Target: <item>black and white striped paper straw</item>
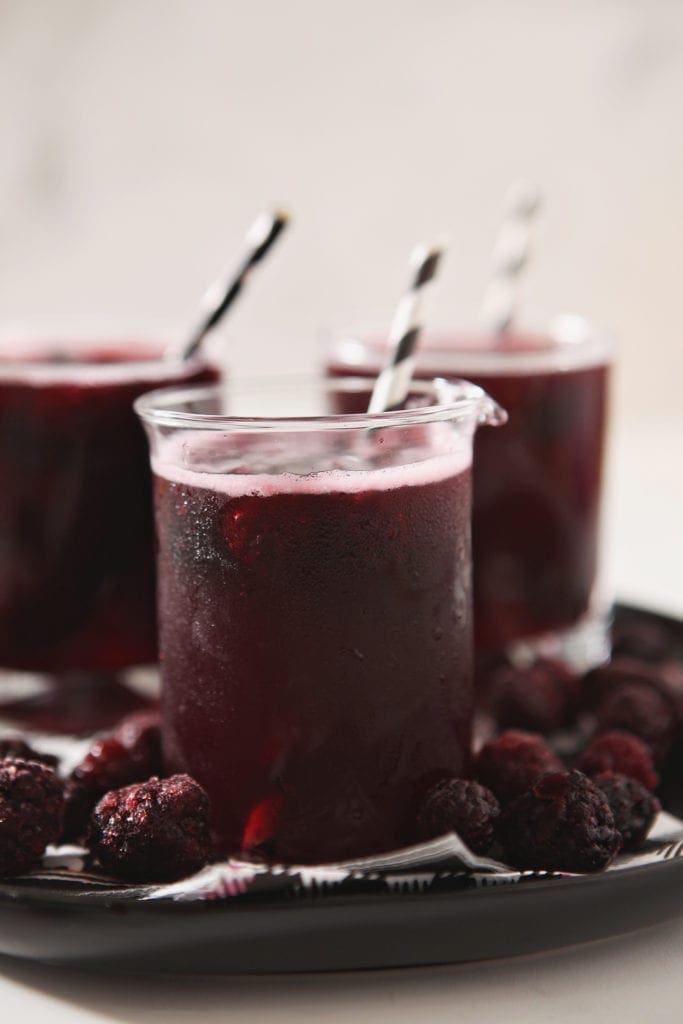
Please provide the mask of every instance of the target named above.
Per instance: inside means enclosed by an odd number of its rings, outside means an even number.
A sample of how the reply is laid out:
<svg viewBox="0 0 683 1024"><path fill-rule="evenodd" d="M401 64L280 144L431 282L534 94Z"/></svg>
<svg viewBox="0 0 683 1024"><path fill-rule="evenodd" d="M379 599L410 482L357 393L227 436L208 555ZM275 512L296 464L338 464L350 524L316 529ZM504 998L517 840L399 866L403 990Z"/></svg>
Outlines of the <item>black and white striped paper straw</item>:
<svg viewBox="0 0 683 1024"><path fill-rule="evenodd" d="M409 288L399 302L391 325L389 340L391 353L389 362L376 379L368 409L369 413L388 411L401 406L409 392L415 365L415 351L422 327L421 309L426 289L436 276L443 253L443 248L439 246L427 247L421 244L413 252L411 258L412 276Z"/></svg>
<svg viewBox="0 0 683 1024"><path fill-rule="evenodd" d="M504 219L495 242L492 257L492 271L483 301L483 318L488 331L501 336L511 328L515 316L521 277L529 262L533 227L542 199L540 188L532 182L520 180L513 183L508 190L504 206Z"/></svg>
<svg viewBox="0 0 683 1024"><path fill-rule="evenodd" d="M220 278L207 290L200 304L200 319L182 350L182 358L187 361L197 352L207 334L223 317L241 292L254 267L261 262L289 222L289 214L281 208L262 212L251 226L246 237L246 251L236 271Z"/></svg>

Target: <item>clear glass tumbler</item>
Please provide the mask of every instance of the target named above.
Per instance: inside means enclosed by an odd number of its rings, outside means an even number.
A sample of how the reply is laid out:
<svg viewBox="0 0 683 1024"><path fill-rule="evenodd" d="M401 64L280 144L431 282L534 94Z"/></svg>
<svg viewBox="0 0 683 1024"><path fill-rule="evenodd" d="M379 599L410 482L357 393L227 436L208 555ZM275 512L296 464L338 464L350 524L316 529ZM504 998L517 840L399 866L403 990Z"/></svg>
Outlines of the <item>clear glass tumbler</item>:
<svg viewBox="0 0 683 1024"><path fill-rule="evenodd" d="M611 338L578 315L557 318L541 331L516 333L497 338L474 332L427 334L418 357L417 376L467 377L487 390L509 413L509 423L502 432L482 431L476 439L473 508L474 602L475 647L481 657L504 649L522 658L538 653L561 657L581 668L605 659L610 607L600 569L601 506L609 373L613 348ZM348 330L326 336L325 368L329 375L371 374L385 363L386 339L381 332Z"/></svg>
<svg viewBox="0 0 683 1024"><path fill-rule="evenodd" d="M164 754L169 770L189 772L205 786L211 798L218 851L248 850L278 861L314 863L390 850L415 839L415 807L423 788L444 775L461 775L468 767L472 708L471 631L470 471L474 430L482 422L502 421L504 415L480 388L466 383L416 383L405 410L372 415L344 413L344 406L370 388L370 381L317 379L160 391L135 403L148 432L155 483Z"/></svg>
<svg viewBox="0 0 683 1024"><path fill-rule="evenodd" d="M131 406L135 398L152 388L179 382L206 382L218 379L217 367L202 358L185 364L177 357L163 357L163 342L130 335L113 337L105 330L40 333L6 329L0 343L0 667L45 675L51 679L62 673L108 672L156 661L156 633L153 528L150 478L145 438Z"/></svg>

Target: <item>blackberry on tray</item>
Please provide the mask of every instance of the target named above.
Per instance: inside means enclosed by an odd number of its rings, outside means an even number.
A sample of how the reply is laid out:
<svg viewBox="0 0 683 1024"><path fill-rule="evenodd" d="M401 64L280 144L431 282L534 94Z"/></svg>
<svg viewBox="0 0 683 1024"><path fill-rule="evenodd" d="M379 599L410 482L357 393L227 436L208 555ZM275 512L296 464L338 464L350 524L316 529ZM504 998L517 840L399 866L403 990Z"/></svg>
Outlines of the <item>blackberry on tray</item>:
<svg viewBox="0 0 683 1024"><path fill-rule="evenodd" d="M489 683L489 689L486 707L501 729L515 728L547 734L571 724L576 708L576 699L579 685L574 674L561 663L548 659L543 659L530 666L523 668L504 666L492 673Z"/></svg>
<svg viewBox="0 0 683 1024"><path fill-rule="evenodd" d="M6 759L15 759L28 760L40 763L52 768L56 768L59 759L54 755L36 751L19 736L6 736L0 740L0 761Z"/></svg>
<svg viewBox="0 0 683 1024"><path fill-rule="evenodd" d="M525 794L514 801L506 808L501 821L500 836L508 861L517 868L579 873L599 871L608 865L620 849L622 840L607 798L601 790L581 772L575 770L570 772L551 772L540 777Z"/></svg>
<svg viewBox="0 0 683 1024"><path fill-rule="evenodd" d="M0 875L17 874L24 872L38 863L47 845L58 840L63 825L64 805L61 786L52 769L39 762L7 759L0 763Z"/></svg>
<svg viewBox="0 0 683 1024"><path fill-rule="evenodd" d="M151 778L147 781L109 792L100 800L92 814L89 837L90 851L105 870L118 877L135 882L170 881L186 876L200 869L211 856L209 824L209 800L201 786L187 775L179 774L166 779Z"/></svg>
<svg viewBox="0 0 683 1024"><path fill-rule="evenodd" d="M451 778L436 783L426 794L417 817L418 831L420 838L425 840L437 837L454 830L474 853L487 854L494 842L497 822L500 814L500 805L491 791L475 781Z"/></svg>
<svg viewBox="0 0 683 1024"><path fill-rule="evenodd" d="M622 839L622 850L630 850L640 845L647 835L660 808L658 799L636 779L614 773L605 773L595 777L594 782L606 796Z"/></svg>
<svg viewBox="0 0 683 1024"><path fill-rule="evenodd" d="M639 781L647 790L655 790L659 782L659 776L655 770L650 749L642 739L630 733L618 730L612 730L595 737L579 758L578 768L586 774L592 777L610 772L619 773Z"/></svg>
<svg viewBox="0 0 683 1024"><path fill-rule="evenodd" d="M562 770L563 765L542 736L517 730L509 730L484 745L475 760L474 773L479 782L490 789L503 805L524 793L541 774Z"/></svg>
<svg viewBox="0 0 683 1024"><path fill-rule="evenodd" d="M64 789L66 807L64 839L70 841L82 839L86 832L91 811L100 798L107 792L135 782L143 781L154 775L163 774L158 718L158 712L146 711L132 714L121 721L114 732L95 739L86 755L67 778Z"/></svg>

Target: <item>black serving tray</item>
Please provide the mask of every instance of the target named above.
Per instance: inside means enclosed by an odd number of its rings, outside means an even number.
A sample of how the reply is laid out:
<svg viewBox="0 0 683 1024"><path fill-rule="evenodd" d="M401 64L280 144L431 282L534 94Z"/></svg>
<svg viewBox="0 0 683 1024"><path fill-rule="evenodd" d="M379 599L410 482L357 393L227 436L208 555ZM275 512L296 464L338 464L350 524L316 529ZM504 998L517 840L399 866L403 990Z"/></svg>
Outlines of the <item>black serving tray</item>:
<svg viewBox="0 0 683 1024"><path fill-rule="evenodd" d="M671 919L683 913L683 858L651 866L610 873L456 891L309 894L289 899L262 895L259 899L182 902L143 902L133 897L102 896L92 899L80 892L60 893L48 887L30 890L4 882L0 896L0 951L4 954L54 963L123 970L219 973L313 971L452 963L537 952L608 937Z"/></svg>
<svg viewBox="0 0 683 1024"><path fill-rule="evenodd" d="M101 875L86 873L87 865L76 857L64 867L55 853L38 872L0 883L0 954L66 965L120 970L218 973L316 971L451 963L538 952L613 936L671 919L683 913L683 828L651 846L651 859L635 858L616 869L585 876L551 876L534 873L495 873L482 864L473 867L433 852L426 862L328 872L262 869L244 885L184 887L125 887ZM683 623L631 608L618 611L622 621L635 618L663 623L683 641Z"/></svg>

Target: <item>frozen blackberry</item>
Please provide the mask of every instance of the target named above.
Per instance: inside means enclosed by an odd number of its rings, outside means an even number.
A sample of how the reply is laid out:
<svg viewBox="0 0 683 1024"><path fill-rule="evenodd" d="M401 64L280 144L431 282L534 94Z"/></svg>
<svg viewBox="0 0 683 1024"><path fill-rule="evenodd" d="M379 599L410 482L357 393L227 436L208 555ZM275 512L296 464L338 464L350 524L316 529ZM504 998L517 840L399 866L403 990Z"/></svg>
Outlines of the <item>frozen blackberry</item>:
<svg viewBox="0 0 683 1024"><path fill-rule="evenodd" d="M475 781L451 778L440 781L429 790L423 802L417 817L418 834L421 839L428 840L452 831L456 832L473 852L486 855L493 843L496 825L500 814L500 806L492 792Z"/></svg>
<svg viewBox="0 0 683 1024"><path fill-rule="evenodd" d="M61 786L52 769L40 763L18 759L6 759L0 765L0 875L16 874L24 872L38 863L47 845L58 839L63 826L64 804Z"/></svg>
<svg viewBox="0 0 683 1024"><path fill-rule="evenodd" d="M622 840L622 849L626 850L635 848L642 843L649 831L660 808L657 798L637 780L618 773L605 773L595 777L594 782L602 791L606 797Z"/></svg>
<svg viewBox="0 0 683 1024"><path fill-rule="evenodd" d="M162 770L162 759L159 711L139 711L126 716L118 725L114 734L127 752L131 762L138 765L148 773L147 777L153 774L160 774Z"/></svg>
<svg viewBox="0 0 683 1024"><path fill-rule="evenodd" d="M71 773L65 782L64 791L66 805L64 839L68 841L82 839L86 831L91 811L100 798L110 790L140 779L137 764L131 763L128 753L116 736L107 736L96 739L81 762ZM142 777L148 777L153 773L148 772Z"/></svg>
<svg viewBox="0 0 683 1024"><path fill-rule="evenodd" d="M523 794L541 774L562 770L562 764L546 742L541 736L517 730L508 730L482 747L475 761L475 773L477 780L492 791L502 805Z"/></svg>
<svg viewBox="0 0 683 1024"><path fill-rule="evenodd" d="M53 755L39 752L30 747L20 736L11 736L0 739L0 760L8 759L15 759L28 760L40 763L52 768L56 768L59 759Z"/></svg>
<svg viewBox="0 0 683 1024"><path fill-rule="evenodd" d="M113 733L96 739L82 761L72 772L66 781L64 790L66 805L64 839L69 840L82 839L87 829L89 817L96 803L107 792L135 782L143 781L154 775L162 774L161 749L157 712L139 712L124 718Z"/></svg>
<svg viewBox="0 0 683 1024"><path fill-rule="evenodd" d="M606 796L592 781L579 771L549 773L540 777L526 793L511 803L503 813L499 834L508 861L517 868L580 873L601 870L608 865L620 848L621 838Z"/></svg>
<svg viewBox="0 0 683 1024"><path fill-rule="evenodd" d="M581 685L581 696L583 705L589 709L595 710L606 698L625 685L637 684L653 688L664 695L671 697L671 688L666 677L671 671L671 666L660 665L656 666L633 658L615 657L609 662L592 669L584 675Z"/></svg>
<svg viewBox="0 0 683 1024"><path fill-rule="evenodd" d="M202 787L188 776L180 774L161 780L156 778L107 793L98 803L91 817L89 844L91 852L105 870L118 877L133 882L171 881L188 875L200 869L208 860L211 850L209 826L209 799Z"/></svg>
<svg viewBox="0 0 683 1024"><path fill-rule="evenodd" d="M487 707L501 729L521 729L547 734L571 723L575 709L577 692L579 684L571 672L559 662L544 659L526 668L503 667L492 675L487 703Z"/></svg>
<svg viewBox="0 0 683 1024"><path fill-rule="evenodd" d="M661 764L669 749L676 729L676 714L671 700L664 694L650 685L636 682L622 684L606 696L599 705L596 713L600 732L617 730L629 732L641 738L651 751L655 764Z"/></svg>
<svg viewBox="0 0 683 1024"><path fill-rule="evenodd" d="M660 780L654 768L652 756L648 747L640 738L628 732L613 730L595 737L579 758L577 767L587 775L593 777L606 773L618 773L635 779L649 790L655 790Z"/></svg>

